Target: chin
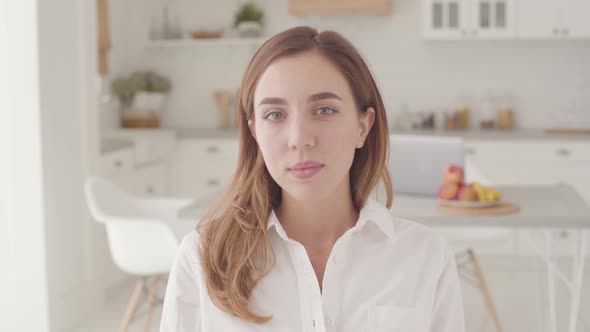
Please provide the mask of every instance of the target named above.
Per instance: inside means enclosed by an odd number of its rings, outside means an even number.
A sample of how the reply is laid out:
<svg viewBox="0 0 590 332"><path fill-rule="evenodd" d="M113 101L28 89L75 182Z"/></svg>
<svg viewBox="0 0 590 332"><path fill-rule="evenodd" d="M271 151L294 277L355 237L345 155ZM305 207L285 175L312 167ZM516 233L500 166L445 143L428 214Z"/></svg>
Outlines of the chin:
<svg viewBox="0 0 590 332"><path fill-rule="evenodd" d="M291 197L297 201L303 202L308 201L312 202L324 199L326 197L330 196L331 191L329 190L330 186L319 184L321 183L290 183L285 186L281 185L284 194L287 194Z"/></svg>

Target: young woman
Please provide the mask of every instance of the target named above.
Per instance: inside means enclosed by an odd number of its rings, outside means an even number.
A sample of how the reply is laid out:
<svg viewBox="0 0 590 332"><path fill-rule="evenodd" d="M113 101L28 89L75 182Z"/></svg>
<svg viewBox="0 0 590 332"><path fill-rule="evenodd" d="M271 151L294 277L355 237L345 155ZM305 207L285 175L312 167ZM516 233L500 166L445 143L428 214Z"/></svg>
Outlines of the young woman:
<svg viewBox="0 0 590 332"><path fill-rule="evenodd" d="M464 332L464 320L459 281L453 253L444 241L424 226L392 216L389 211L392 201L392 186L386 166L389 137L386 114L380 93L367 66L355 48L338 33L330 31L319 33L310 27L296 27L273 36L256 52L245 73L238 102L239 161L232 181L223 196L204 218L195 231L184 238L169 278L160 332L233 331L404 331ZM381 180L387 192L386 207L373 199L371 194Z"/></svg>

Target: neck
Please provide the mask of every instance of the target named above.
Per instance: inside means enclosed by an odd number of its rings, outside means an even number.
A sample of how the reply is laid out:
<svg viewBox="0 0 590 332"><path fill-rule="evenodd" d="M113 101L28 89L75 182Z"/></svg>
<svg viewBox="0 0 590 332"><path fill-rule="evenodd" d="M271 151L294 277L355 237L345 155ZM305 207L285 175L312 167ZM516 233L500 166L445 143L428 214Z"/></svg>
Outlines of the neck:
<svg viewBox="0 0 590 332"><path fill-rule="evenodd" d="M282 226L289 237L301 243L306 249L310 249L316 251L331 250L335 242L350 228L354 226L357 222L359 213L353 203L349 184L347 180L334 194L319 200L301 201L297 200L283 191L281 203L275 212Z"/></svg>

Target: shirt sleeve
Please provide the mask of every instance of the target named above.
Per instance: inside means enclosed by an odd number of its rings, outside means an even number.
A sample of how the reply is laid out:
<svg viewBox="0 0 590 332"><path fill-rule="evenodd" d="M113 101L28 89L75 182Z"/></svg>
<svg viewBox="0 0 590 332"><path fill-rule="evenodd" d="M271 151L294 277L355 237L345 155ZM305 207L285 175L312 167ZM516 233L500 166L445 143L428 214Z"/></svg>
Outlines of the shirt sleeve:
<svg viewBox="0 0 590 332"><path fill-rule="evenodd" d="M160 332L197 332L202 331L201 327L200 298L200 289L197 272L197 268L199 264L196 259L197 255L194 235L187 235L180 244L179 249L169 275L164 301L160 326Z"/></svg>
<svg viewBox="0 0 590 332"><path fill-rule="evenodd" d="M465 328L464 311L460 280L459 278L454 254L446 241L443 241L444 245L444 250L443 269L438 281L435 296L431 328L431 332L464 332Z"/></svg>

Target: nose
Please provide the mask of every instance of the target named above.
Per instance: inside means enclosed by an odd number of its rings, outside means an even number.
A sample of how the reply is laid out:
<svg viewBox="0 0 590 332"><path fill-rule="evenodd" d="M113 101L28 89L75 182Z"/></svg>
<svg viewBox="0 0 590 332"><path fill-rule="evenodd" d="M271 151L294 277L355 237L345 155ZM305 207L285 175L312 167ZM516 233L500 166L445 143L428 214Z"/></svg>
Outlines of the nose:
<svg viewBox="0 0 590 332"><path fill-rule="evenodd" d="M289 149L295 150L300 149L307 149L315 146L316 142L315 135L313 131L312 125L303 119L299 118L298 119L294 119L288 129L288 145Z"/></svg>

